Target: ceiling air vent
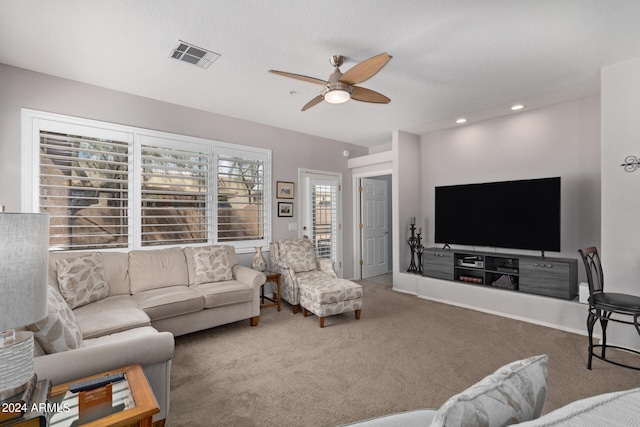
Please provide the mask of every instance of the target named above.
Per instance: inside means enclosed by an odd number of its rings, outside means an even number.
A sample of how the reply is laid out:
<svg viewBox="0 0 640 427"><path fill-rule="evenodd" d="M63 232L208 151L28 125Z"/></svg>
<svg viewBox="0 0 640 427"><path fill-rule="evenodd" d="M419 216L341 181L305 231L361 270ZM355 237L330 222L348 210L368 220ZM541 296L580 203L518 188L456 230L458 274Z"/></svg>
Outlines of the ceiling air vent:
<svg viewBox="0 0 640 427"><path fill-rule="evenodd" d="M179 40L175 47L171 50L170 55L172 58L192 64L200 67L206 69L221 56L221 55Z"/></svg>

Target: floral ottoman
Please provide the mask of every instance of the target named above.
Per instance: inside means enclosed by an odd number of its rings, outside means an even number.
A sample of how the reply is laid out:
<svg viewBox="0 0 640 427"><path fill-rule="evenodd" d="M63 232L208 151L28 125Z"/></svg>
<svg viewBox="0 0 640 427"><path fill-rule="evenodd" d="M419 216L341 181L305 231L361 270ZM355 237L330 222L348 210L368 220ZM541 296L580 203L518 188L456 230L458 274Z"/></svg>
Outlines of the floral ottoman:
<svg viewBox="0 0 640 427"><path fill-rule="evenodd" d="M305 318L309 311L319 317L320 328L324 328L324 320L326 316L339 314L354 311L356 319L360 319L363 297L363 291L361 285L348 280L337 278L324 278L313 280L303 280L299 283L300 301Z"/></svg>

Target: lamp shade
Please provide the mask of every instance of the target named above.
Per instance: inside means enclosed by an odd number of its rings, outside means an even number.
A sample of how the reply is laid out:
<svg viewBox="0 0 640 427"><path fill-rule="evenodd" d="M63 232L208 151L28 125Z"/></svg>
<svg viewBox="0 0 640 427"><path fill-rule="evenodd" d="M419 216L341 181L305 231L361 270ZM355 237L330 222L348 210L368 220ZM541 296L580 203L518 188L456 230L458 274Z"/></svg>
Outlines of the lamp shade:
<svg viewBox="0 0 640 427"><path fill-rule="evenodd" d="M0 332L5 330L23 327L43 319L47 314L47 278L49 227L49 214L19 213L0 213Z"/></svg>

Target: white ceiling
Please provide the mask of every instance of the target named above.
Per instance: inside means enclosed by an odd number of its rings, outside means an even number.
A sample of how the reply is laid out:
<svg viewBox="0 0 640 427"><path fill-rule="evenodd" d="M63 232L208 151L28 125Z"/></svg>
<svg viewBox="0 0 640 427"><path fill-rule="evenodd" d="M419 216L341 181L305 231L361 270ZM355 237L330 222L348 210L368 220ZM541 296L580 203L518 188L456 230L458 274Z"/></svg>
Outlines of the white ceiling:
<svg viewBox="0 0 640 427"><path fill-rule="evenodd" d="M456 126L454 120L462 115L472 122L514 113L509 110L511 103L522 102L529 109L599 94L600 67L640 56L640 1L629 0L162 0L0 0L0 62L65 78L225 115L365 146L389 143L393 129L421 134ZM320 104L302 113L301 107L318 94L321 86L269 74L269 68L326 79L332 70L328 57L337 53L346 56L343 73L357 63L384 51L394 57L380 72L360 86L380 92L393 100L387 106L353 101L340 105ZM223 55L207 70L170 59L169 53L179 39Z"/></svg>

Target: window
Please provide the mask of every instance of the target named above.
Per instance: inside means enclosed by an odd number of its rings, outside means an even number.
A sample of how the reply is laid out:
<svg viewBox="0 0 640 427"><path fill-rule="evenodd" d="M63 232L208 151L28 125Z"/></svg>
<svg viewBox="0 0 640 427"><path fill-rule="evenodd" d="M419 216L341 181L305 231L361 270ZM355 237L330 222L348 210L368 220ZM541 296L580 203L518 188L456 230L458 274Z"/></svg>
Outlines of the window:
<svg viewBox="0 0 640 427"><path fill-rule="evenodd" d="M322 258L336 259L337 253L338 220L337 216L338 184L330 181L323 181L312 179L310 180L311 202L311 211L312 237L314 244L316 256Z"/></svg>
<svg viewBox="0 0 640 427"><path fill-rule="evenodd" d="M39 143L40 159L39 166L40 170L39 197L40 211L50 213L50 246L68 249L120 248L128 246L128 220L127 215L128 193L128 146L127 142L94 138L77 135L57 133L41 130Z"/></svg>
<svg viewBox="0 0 640 427"><path fill-rule="evenodd" d="M23 185L27 191L22 210L50 213L50 245L52 249L63 250L131 249L180 245L221 243L235 245L237 252L252 251L255 246L268 246L270 234L270 183L271 151L267 150L80 119L23 109L23 171Z"/></svg>
<svg viewBox="0 0 640 427"><path fill-rule="evenodd" d="M264 239L265 231L264 203L265 183L265 161L257 158L252 159L240 153L219 153L217 157L217 186L218 214L217 218L218 232L218 242L238 241L247 239L258 240Z"/></svg>
<svg viewBox="0 0 640 427"><path fill-rule="evenodd" d="M141 143L141 246L150 246L180 244L208 243L209 211L208 207L209 179L208 155L204 147L199 151L196 146L191 149L176 149Z"/></svg>

